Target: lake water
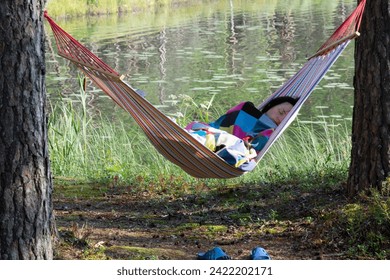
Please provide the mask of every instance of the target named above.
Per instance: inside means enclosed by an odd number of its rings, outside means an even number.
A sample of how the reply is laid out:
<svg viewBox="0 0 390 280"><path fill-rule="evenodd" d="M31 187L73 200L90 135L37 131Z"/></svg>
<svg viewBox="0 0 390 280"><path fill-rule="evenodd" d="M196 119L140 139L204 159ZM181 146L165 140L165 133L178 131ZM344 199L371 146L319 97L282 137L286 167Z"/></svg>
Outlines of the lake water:
<svg viewBox="0 0 390 280"><path fill-rule="evenodd" d="M146 98L168 115L178 116L188 113L191 108L210 109L211 119L241 101L248 100L258 104L296 72L350 13L357 3L353 0L338 1L282 0L276 1L259 0L226 1L208 1L203 5L166 8L152 12L136 14L127 14L69 20L58 20L57 23L125 77L126 81L136 88L141 88L146 94ZM352 43L335 64L313 93L301 111L299 121L326 121L333 124L350 122L352 114L353 94L352 82L354 73L354 47ZM47 90L51 101L56 102L60 96L76 100L79 89L78 80L78 72L66 61L51 51L49 46L47 50ZM102 112L120 119L128 120L128 115L120 110L100 91L88 83L88 104L91 112ZM51 31L47 25L48 34L56 51Z"/></svg>

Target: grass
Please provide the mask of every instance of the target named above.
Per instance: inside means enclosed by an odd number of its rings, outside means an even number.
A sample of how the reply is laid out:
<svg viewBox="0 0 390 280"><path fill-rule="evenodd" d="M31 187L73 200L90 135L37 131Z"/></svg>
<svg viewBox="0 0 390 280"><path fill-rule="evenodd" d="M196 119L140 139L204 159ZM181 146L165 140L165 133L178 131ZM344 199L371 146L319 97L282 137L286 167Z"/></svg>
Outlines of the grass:
<svg viewBox="0 0 390 280"><path fill-rule="evenodd" d="M336 208L321 211L318 218L320 231L327 230L326 238L322 242L326 244L342 244L346 251L348 256L352 259L364 259L368 258L377 259L390 259L390 242L389 238L390 234L390 197L381 193L376 190L372 190L372 194L369 196L363 194L358 197L355 201Z"/></svg>
<svg viewBox="0 0 390 280"><path fill-rule="evenodd" d="M197 4L197 1L179 0L103 0L49 0L45 9L49 10L51 15L55 17L74 17L90 15L102 15L146 11L153 11L160 7L167 7L180 4L192 5Z"/></svg>
<svg viewBox="0 0 390 280"><path fill-rule="evenodd" d="M76 178L83 180L107 183L112 180L116 184L124 180L128 182L133 178L139 181L139 177L148 177L155 173L169 174L171 171L162 158L151 148L144 135L135 128L128 128L125 123L121 122L114 123L103 116L97 115L91 117L86 107L86 94L81 88L77 100L62 100L52 107L52 112L49 121L50 130L49 135L52 158L52 170L57 177Z"/></svg>

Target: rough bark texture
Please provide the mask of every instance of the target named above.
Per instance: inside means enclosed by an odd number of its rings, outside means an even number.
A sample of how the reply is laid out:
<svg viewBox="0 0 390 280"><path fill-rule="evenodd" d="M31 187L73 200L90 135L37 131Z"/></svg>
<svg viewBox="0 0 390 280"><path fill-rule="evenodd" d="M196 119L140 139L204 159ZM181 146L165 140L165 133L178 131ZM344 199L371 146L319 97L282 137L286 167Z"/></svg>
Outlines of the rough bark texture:
<svg viewBox="0 0 390 280"><path fill-rule="evenodd" d="M348 183L348 193L352 195L372 187L379 189L385 186L383 182L390 176L390 62L390 0L367 0L361 28L361 37L357 39L355 57L355 93L352 136L352 149Z"/></svg>
<svg viewBox="0 0 390 280"><path fill-rule="evenodd" d="M52 212L52 183L47 142L47 123L45 107L46 101L43 16L44 0L2 0L0 4L0 128L0 259L52 259L53 255L52 250L51 233L54 223Z"/></svg>

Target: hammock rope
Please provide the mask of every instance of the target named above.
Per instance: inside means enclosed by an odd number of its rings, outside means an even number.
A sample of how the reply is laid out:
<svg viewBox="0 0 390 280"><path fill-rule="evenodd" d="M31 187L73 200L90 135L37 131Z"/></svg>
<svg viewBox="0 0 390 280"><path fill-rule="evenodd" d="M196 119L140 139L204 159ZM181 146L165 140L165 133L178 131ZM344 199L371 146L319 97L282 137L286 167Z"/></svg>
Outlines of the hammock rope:
<svg viewBox="0 0 390 280"><path fill-rule="evenodd" d="M45 10L44 15L51 27L56 41L59 55L71 61L115 102L132 116L154 146L165 158L182 168L187 173L198 178L232 178L242 176L245 172L227 163L219 156L200 143L187 132L140 95L128 84L122 78L119 73L114 70L55 23ZM258 163L272 145L296 117L300 109L311 93L351 40L357 36L365 3L363 0L343 23L321 47L318 52L307 61L299 71L257 107L260 109L272 99L279 96L288 96L299 98L298 102L272 134L266 145L255 159Z"/></svg>

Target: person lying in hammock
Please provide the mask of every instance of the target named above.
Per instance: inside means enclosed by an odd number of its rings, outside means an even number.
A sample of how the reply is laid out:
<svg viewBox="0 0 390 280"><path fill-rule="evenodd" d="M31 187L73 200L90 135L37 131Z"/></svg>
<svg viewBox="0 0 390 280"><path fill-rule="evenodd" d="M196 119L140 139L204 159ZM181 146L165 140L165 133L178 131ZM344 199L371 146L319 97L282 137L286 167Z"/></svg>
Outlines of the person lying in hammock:
<svg viewBox="0 0 390 280"><path fill-rule="evenodd" d="M253 160L263 148L274 130L284 119L298 100L291 97L284 96L274 98L261 109L263 110L259 110L250 102L243 102L234 107L229 110L215 121L207 124L200 122L192 122L185 127L188 132L199 141L211 150L215 152L227 162L245 171L250 171L254 168L256 164Z"/></svg>

